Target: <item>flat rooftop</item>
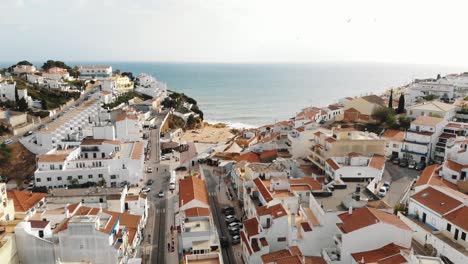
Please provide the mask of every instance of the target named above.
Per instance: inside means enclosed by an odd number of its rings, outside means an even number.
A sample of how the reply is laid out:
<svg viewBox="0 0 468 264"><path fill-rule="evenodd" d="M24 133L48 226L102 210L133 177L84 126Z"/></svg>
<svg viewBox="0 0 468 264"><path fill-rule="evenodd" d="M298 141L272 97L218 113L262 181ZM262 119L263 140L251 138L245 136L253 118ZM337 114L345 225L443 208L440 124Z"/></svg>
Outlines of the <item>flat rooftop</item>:
<svg viewBox="0 0 468 264"><path fill-rule="evenodd" d="M46 196L51 197L55 197L59 196L65 197L70 196L68 197L77 196L103 196L119 194L120 195L123 189L124 188L105 188L95 187L91 187L89 188L68 189L62 188L57 188L51 189L49 194Z"/></svg>

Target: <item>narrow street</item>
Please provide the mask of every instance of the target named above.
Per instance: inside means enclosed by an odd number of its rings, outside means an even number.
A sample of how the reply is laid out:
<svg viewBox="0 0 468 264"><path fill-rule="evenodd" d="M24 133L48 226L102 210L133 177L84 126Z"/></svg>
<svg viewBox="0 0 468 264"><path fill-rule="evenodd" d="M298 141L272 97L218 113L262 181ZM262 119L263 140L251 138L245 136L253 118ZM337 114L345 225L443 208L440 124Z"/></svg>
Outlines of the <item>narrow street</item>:
<svg viewBox="0 0 468 264"><path fill-rule="evenodd" d="M218 233L220 240L224 237L230 241L230 235L227 228L226 224L224 222L224 216L221 212L221 208L226 205L219 204L217 197L217 193L219 193L219 179L215 179L210 170L209 169L205 169L201 165L201 171L202 169L204 174L210 199L209 199L211 210L212 208L213 219L217 227ZM235 259L234 253L232 249L232 244L226 248L222 248L222 252L223 260L225 264L232 264L237 263Z"/></svg>

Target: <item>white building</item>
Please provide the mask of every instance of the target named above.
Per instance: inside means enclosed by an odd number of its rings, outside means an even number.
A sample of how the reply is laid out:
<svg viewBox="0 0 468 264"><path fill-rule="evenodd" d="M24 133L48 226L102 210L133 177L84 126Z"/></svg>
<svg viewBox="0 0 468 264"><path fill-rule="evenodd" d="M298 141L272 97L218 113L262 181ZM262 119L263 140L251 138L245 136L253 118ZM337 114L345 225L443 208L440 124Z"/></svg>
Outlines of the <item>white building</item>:
<svg viewBox="0 0 468 264"><path fill-rule="evenodd" d="M420 116L411 122L410 128L406 131L403 145L399 157L411 159L417 162L423 161L427 161L434 158L435 148L439 138L442 133L444 128L447 123L445 119L436 117L426 116Z"/></svg>
<svg viewBox="0 0 468 264"><path fill-rule="evenodd" d="M412 118L417 118L422 116L425 117L437 117L442 118L447 121L451 121L455 117L457 109L457 106L437 101L429 101L431 102L426 102L419 104L413 106L408 109L408 115Z"/></svg>
<svg viewBox="0 0 468 264"><path fill-rule="evenodd" d="M81 206L66 207L62 222L53 225L47 220L37 220L19 223L15 229L19 257L21 263L55 263L56 261L75 262L87 261L93 263L126 263L135 257L135 250L142 238L141 230L143 226L140 216Z"/></svg>
<svg viewBox="0 0 468 264"><path fill-rule="evenodd" d="M36 68L35 66L25 65L16 65L13 69L13 73L17 75L27 74L31 74L35 73L37 69Z"/></svg>
<svg viewBox="0 0 468 264"><path fill-rule="evenodd" d="M4 102L5 101L11 101L15 102L16 100L15 92L16 88L16 82L15 82L11 80L6 80L2 82L0 82L0 101ZM28 94L27 89L18 89L17 91L18 95L18 99L20 99L24 98L27 104L30 106L32 105L32 99Z"/></svg>
<svg viewBox="0 0 468 264"><path fill-rule="evenodd" d="M185 254L202 257L207 254L213 253L220 254L220 245L218 233L211 213L205 181L195 176L189 176L179 181L179 213L176 217L176 225L180 227L179 237L180 235L179 251Z"/></svg>
<svg viewBox="0 0 468 264"><path fill-rule="evenodd" d="M397 130L387 129L382 136L386 141L385 150L385 157L388 158L394 157L398 157L400 152L403 147L404 138L405 136L405 132L400 130Z"/></svg>
<svg viewBox="0 0 468 264"><path fill-rule="evenodd" d="M468 140L464 137L455 140L451 145L446 148L446 155L440 175L446 180L456 185L458 181L467 181L468 165L468 150L467 152L468 144Z"/></svg>
<svg viewBox="0 0 468 264"><path fill-rule="evenodd" d="M372 208L365 207L338 214L341 221L337 226L338 234L333 237L337 246L330 248L324 248L322 251L323 256L327 263L353 263L353 254L377 249L381 248L392 243L402 248L409 249L411 246L412 231L409 226L392 214Z"/></svg>
<svg viewBox="0 0 468 264"><path fill-rule="evenodd" d="M453 84L445 82L439 81L434 81L432 82L417 82L412 84L408 87L407 94L405 98L405 103L410 105L415 103L419 100L426 96L430 95L434 95L440 98L446 98L452 101L455 97L455 88Z"/></svg>
<svg viewBox="0 0 468 264"><path fill-rule="evenodd" d="M80 74L80 78L87 79L91 79L96 78L98 79L110 77L112 76L112 67L110 66L80 66L79 65L78 70Z"/></svg>
<svg viewBox="0 0 468 264"><path fill-rule="evenodd" d="M59 150L38 156L37 167L35 174L35 182L36 186L58 187L59 188L75 183L82 184L88 182L102 182L104 179L107 186L115 187L126 183L134 185L138 185L144 174L144 147L143 142L129 142L123 143L119 141L103 140L99 139L85 138L78 147L63 150Z"/></svg>
<svg viewBox="0 0 468 264"><path fill-rule="evenodd" d="M413 228L415 232L413 238L420 243L425 244L430 244L436 251L438 256L448 258L452 263L459 264L468 263L468 252L466 249L468 245L467 232L468 234L468 196L450 188L437 186L430 186L419 191L410 198L407 217L402 216L402 219Z"/></svg>
<svg viewBox="0 0 468 264"><path fill-rule="evenodd" d="M341 157L334 157L326 159L325 173L332 180L340 180L345 181L356 180L360 181L367 180L374 180L378 183L382 178L385 166L385 157L380 155L366 156L356 153L351 153L347 156Z"/></svg>
<svg viewBox="0 0 468 264"><path fill-rule="evenodd" d="M58 81L63 80L67 80L71 77L70 76L67 70L62 68L57 67L53 67L44 72L43 73L42 75L44 78L51 79Z"/></svg>

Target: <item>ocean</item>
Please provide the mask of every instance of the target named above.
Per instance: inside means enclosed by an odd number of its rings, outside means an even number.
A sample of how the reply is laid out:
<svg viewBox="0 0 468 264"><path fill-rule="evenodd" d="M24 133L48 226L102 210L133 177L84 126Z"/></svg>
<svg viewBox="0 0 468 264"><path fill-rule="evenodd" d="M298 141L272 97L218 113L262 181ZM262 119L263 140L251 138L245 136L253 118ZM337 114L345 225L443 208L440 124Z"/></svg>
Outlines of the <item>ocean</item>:
<svg viewBox="0 0 468 264"><path fill-rule="evenodd" d="M458 73L468 70L457 67L430 65L408 65L373 63L325 63L303 64L225 64L203 63L159 63L137 62L107 62L66 62L70 65L111 65L114 70L131 71L135 76L141 73L147 73L152 75L162 82L167 83L169 89L184 93L197 100L205 116L206 121L215 123L220 122L226 123L233 127L247 127L258 126L288 119L307 106L325 106L347 96L358 96L372 93L379 94L389 88L406 85L416 78L434 78L439 74ZM33 63L38 67L43 63ZM5 66L10 64L0 63Z"/></svg>

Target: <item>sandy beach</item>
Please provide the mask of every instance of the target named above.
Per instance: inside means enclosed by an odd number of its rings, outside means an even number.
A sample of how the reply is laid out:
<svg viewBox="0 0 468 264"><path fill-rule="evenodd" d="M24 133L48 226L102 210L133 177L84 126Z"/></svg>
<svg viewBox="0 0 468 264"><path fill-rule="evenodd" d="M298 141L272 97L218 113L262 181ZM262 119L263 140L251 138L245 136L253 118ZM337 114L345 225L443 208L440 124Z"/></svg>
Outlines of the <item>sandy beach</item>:
<svg viewBox="0 0 468 264"><path fill-rule="evenodd" d="M199 129L191 130L187 130L183 135L181 139L183 141L189 142L208 143L214 143L227 142L232 139L235 135L231 133L231 128L224 124L210 124L205 122L203 128Z"/></svg>

